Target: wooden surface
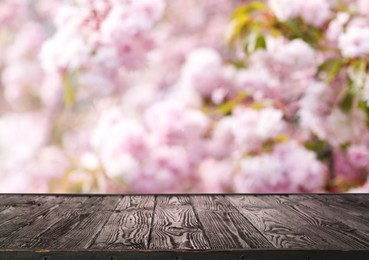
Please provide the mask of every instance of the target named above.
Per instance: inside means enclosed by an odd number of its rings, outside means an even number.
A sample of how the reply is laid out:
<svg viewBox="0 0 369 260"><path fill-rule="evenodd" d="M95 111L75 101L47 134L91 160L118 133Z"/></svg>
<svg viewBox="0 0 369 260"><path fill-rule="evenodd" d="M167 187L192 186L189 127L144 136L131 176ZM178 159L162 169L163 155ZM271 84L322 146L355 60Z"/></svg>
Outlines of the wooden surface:
<svg viewBox="0 0 369 260"><path fill-rule="evenodd" d="M69 195L52 195L0 194L0 259L39 259L43 260L62 259L104 259L108 260L129 259L238 259L242 260L261 259L299 259L303 260L326 259L369 259L369 194L261 195Z"/></svg>

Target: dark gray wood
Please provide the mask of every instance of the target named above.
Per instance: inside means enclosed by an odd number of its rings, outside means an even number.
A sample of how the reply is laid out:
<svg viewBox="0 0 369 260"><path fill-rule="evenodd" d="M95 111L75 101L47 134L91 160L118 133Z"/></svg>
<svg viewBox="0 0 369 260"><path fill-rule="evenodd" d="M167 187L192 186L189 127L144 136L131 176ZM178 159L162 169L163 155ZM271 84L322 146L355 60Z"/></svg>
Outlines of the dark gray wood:
<svg viewBox="0 0 369 260"><path fill-rule="evenodd" d="M42 238L33 246L41 248L46 246L49 248L57 249L70 248L87 248L92 242L95 236L96 236L113 212L121 198L119 197L105 196L103 197L96 197L91 200L87 200L82 203L79 208L73 208L68 215L66 219L59 221L60 224L53 226L53 228L48 230L42 234Z"/></svg>
<svg viewBox="0 0 369 260"><path fill-rule="evenodd" d="M92 249L144 249L148 248L149 238L149 234L151 230L151 226L155 200L154 196L124 196L120 201L118 205L91 245L88 247Z"/></svg>
<svg viewBox="0 0 369 260"><path fill-rule="evenodd" d="M286 196L266 196L262 197L265 202L269 203L273 206L286 210L284 211L287 216L291 216L291 219L298 218L310 224L311 231L316 233L327 241L330 241L341 248L346 249L365 249L369 248L369 241L367 236L359 231L335 219L327 217L324 213L307 207L301 204L292 201ZM290 213L292 212L296 213L293 215Z"/></svg>
<svg viewBox="0 0 369 260"><path fill-rule="evenodd" d="M250 248L273 248L272 244L233 206L223 197L223 196L217 195L219 196L201 196L191 197L195 210L204 228L205 233L209 240L212 249L218 249Z"/></svg>
<svg viewBox="0 0 369 260"><path fill-rule="evenodd" d="M68 199L66 198L60 197L57 201L55 197L53 200L49 200L47 204L51 206L42 211L38 211L43 213L31 218L32 223L29 223L10 235L3 241L2 245L11 248L26 248L37 245L37 242L40 242L43 246L45 240L49 240L49 238L43 239L42 234L55 225L59 222L64 220L63 217L73 212L85 198L80 197L76 197ZM27 220L28 216L27 215L23 215L22 218Z"/></svg>
<svg viewBox="0 0 369 260"><path fill-rule="evenodd" d="M152 229L149 249L165 249L169 248L180 249L206 249L210 248L208 241L205 237L199 221L196 217L188 196L158 196L156 202L154 217L152 225Z"/></svg>
<svg viewBox="0 0 369 260"><path fill-rule="evenodd" d="M305 221L292 216L294 213L287 215L279 208L273 207L263 201L263 199L257 196L234 196L230 195L226 197L266 238L277 248L303 248L334 249L338 247L326 240L321 239L318 235L313 232L309 232L310 228Z"/></svg>
<svg viewBox="0 0 369 260"><path fill-rule="evenodd" d="M26 198L26 203L23 197L15 197L11 196L9 203L10 207L0 213L0 247L9 247L13 246L16 248L21 245L16 241L21 240L26 240L24 236L29 236L34 234L40 222L43 229L44 224L43 220L45 216L48 217L54 210L58 209L61 203L62 203L68 200L64 197L48 196L37 196L32 198L30 197ZM59 218L52 217L54 220Z"/></svg>
<svg viewBox="0 0 369 260"><path fill-rule="evenodd" d="M342 260L346 259L369 260L369 194L333 195L324 194L248 195L242 194L186 195L180 194L154 195L64 195L0 194L0 260L19 260L23 259L52 260L103 259L108 260L131 259L167 259L173 260L196 259L287 260L323 260L327 259Z"/></svg>
<svg viewBox="0 0 369 260"><path fill-rule="evenodd" d="M304 196L303 199L309 199L319 201L325 205L333 207L337 210L336 214L347 214L354 218L358 219L365 222L369 221L369 207L368 195L362 195L358 194L356 195L347 195L341 196L337 195L315 196L317 197L311 196ZM366 212L368 212L368 214L362 214ZM355 199L356 196L356 201Z"/></svg>
<svg viewBox="0 0 369 260"><path fill-rule="evenodd" d="M369 234L369 220L367 215L366 218L351 213L355 211L349 205L345 205L345 207L339 206L332 204L328 203L324 203L320 200L316 199L315 200L311 198L306 196L304 200L300 200L298 203L303 205L311 209L311 210L315 210L320 212L324 212L324 215L330 218L336 219L344 223L350 227L360 231L368 236ZM297 197L295 196L288 197L293 200Z"/></svg>

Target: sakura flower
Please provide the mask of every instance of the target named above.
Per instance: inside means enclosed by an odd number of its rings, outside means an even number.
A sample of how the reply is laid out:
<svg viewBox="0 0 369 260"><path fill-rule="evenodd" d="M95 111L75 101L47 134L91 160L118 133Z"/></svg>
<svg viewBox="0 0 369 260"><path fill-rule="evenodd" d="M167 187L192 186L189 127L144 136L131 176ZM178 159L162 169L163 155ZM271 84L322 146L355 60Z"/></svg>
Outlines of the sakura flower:
<svg viewBox="0 0 369 260"><path fill-rule="evenodd" d="M317 0L308 1L300 0L270 0L269 4L273 11L276 15L279 20L284 21L300 16L309 24L318 27L322 26L329 18L330 14L330 7L328 1L324 0L325 1Z"/></svg>
<svg viewBox="0 0 369 260"><path fill-rule="evenodd" d="M369 54L369 27L363 27L349 26L345 32L340 35L338 40L340 49L343 55L343 56L351 58L358 57L362 57Z"/></svg>
<svg viewBox="0 0 369 260"><path fill-rule="evenodd" d="M144 118L149 130L156 134L160 141L164 143L173 145L178 144L185 144L188 142L199 139L204 135L208 125L208 118L201 112L195 109L187 108L182 104L177 103L172 100L157 102L147 109Z"/></svg>
<svg viewBox="0 0 369 260"><path fill-rule="evenodd" d="M259 147L261 143L280 134L284 128L284 124L282 119L283 113L279 110L272 108L267 108L259 110L252 109L248 108L237 108L234 112L234 123L232 127L232 131L238 148L242 151L251 151Z"/></svg>
<svg viewBox="0 0 369 260"><path fill-rule="evenodd" d="M265 154L254 157L247 157L240 162L240 169L234 180L234 184L236 192L261 192L265 193L276 192L295 192L318 191L322 190L325 181L325 177L327 169L322 163L317 160L314 153L309 151L292 141L278 145L270 154Z"/></svg>

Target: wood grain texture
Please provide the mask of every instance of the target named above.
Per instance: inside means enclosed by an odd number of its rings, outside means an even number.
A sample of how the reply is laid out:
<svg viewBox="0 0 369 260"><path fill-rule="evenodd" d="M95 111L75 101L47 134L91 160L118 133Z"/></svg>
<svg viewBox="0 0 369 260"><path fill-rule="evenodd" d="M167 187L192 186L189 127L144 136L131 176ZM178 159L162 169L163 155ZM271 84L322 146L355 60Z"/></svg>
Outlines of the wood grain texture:
<svg viewBox="0 0 369 260"><path fill-rule="evenodd" d="M151 229L151 224L153 215L155 199L154 196L123 196L116 208L111 215L89 248L94 249L100 248L109 249L148 249L149 237Z"/></svg>
<svg viewBox="0 0 369 260"><path fill-rule="evenodd" d="M9 196L10 200L9 203L10 207L0 213L0 248L7 248L5 247L16 248L22 245L22 241L27 241L29 236L37 232L37 228L43 229L45 225L44 219L47 218L55 220L59 217L57 215L56 219L52 212L58 208L64 202L68 200L64 197L58 196L39 196L24 198L16 196Z"/></svg>
<svg viewBox="0 0 369 260"><path fill-rule="evenodd" d="M112 258L104 253L112 252L116 259L125 259L128 254L135 259L146 259L145 252L159 252L164 259L175 259L188 252L194 252L193 258L199 252L210 252L206 259L217 259L213 252L236 252L233 259L241 259L242 255L255 255L249 259L285 259L289 260L302 259L327 259L324 254L337 257L334 259L345 259L342 252L350 252L364 260L369 259L369 194L333 195L197 195L82 195L75 196L57 195L8 195L0 194L0 259L19 259L14 257L24 254L21 259L28 259L27 252L34 255L36 260L43 259L45 255L50 254L50 259L67 259L69 253L100 252L103 260ZM63 252L63 258L59 258L54 252ZM139 257L133 256L137 252L141 252Z"/></svg>
<svg viewBox="0 0 369 260"><path fill-rule="evenodd" d="M309 226L300 219L296 219L296 217L292 217L293 213L288 216L278 208L270 206L269 204L265 202L258 196L231 196L225 196L250 222L277 248L302 248L306 249L310 248L329 249L335 248L337 247L322 239L314 233L310 232Z"/></svg>
<svg viewBox="0 0 369 260"><path fill-rule="evenodd" d="M319 201L326 205L334 207L338 210L337 213L343 212L353 217L362 221L369 221L369 214L362 214L369 211L369 206L368 195L364 195L360 194L352 195L345 194L344 196L334 195L317 196L307 195L303 197L308 198L314 200Z"/></svg>
<svg viewBox="0 0 369 260"><path fill-rule="evenodd" d="M209 244L204 234L199 221L196 217L192 206L189 197L185 196L157 196L153 222L152 223L152 229L149 248L152 249L165 249L169 248L178 249L206 249L210 248Z"/></svg>
<svg viewBox="0 0 369 260"><path fill-rule="evenodd" d="M332 219L336 219L357 230L359 230L365 234L365 235L369 235L369 220L362 218L363 214L359 216L352 214L353 210L351 205L342 204L338 206L332 203L322 202L322 199L315 199L310 196L306 196L290 195L289 198L292 202L300 204L306 206L310 210L312 210L325 213L323 215ZM323 196L328 200L327 196Z"/></svg>
<svg viewBox="0 0 369 260"><path fill-rule="evenodd" d="M91 200L89 199L82 203L79 208L75 208L70 211L71 212L66 219L62 221L52 229L49 230L43 234L43 243L39 244L41 246L45 246L46 242L47 247L56 249L69 248L87 248L92 242L94 238L98 233L109 218L121 198L117 196L107 196L105 197L93 197Z"/></svg>
<svg viewBox="0 0 369 260"><path fill-rule="evenodd" d="M368 239L364 234L340 221L328 217L324 215L324 212L320 212L307 207L303 205L290 200L287 196L263 196L262 199L271 205L285 210L285 215L298 218L310 224L311 231L316 233L327 241L331 241L331 243L345 249L351 248L360 249L365 249L369 247L369 243ZM290 212L296 213L293 216Z"/></svg>
<svg viewBox="0 0 369 260"><path fill-rule="evenodd" d="M211 248L216 249L248 248L273 248L272 244L241 214L223 196L199 196L191 197L195 210L202 224L204 231L210 242Z"/></svg>

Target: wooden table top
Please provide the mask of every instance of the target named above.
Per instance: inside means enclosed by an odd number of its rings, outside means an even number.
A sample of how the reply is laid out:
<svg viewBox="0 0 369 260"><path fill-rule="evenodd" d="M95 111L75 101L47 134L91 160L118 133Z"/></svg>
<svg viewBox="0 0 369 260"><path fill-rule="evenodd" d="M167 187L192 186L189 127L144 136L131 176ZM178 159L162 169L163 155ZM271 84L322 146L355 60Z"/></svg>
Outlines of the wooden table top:
<svg viewBox="0 0 369 260"><path fill-rule="evenodd" d="M248 195L88 195L0 194L0 259L37 259L41 260L72 259L103 259L107 260L130 259L171 259L175 260L194 259L238 259L242 260L263 259L299 259L304 260L327 259L369 259L369 194L322 194Z"/></svg>

